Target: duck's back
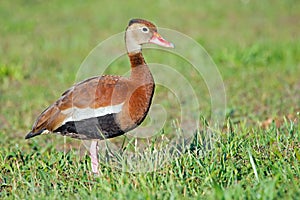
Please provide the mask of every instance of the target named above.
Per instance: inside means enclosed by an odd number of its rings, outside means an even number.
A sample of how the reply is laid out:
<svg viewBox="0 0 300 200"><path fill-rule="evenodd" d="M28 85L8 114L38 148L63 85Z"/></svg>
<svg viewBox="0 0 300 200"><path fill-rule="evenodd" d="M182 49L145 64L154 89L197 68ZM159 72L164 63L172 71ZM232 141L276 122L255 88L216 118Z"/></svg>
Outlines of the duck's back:
<svg viewBox="0 0 300 200"><path fill-rule="evenodd" d="M104 76L90 78L75 85L63 93L61 97L54 103L42 112L34 124L31 131L26 138L28 138L45 133L52 132L58 132L65 135L81 139L96 139L95 133L91 134L89 132L97 130L102 123L104 127L113 124L112 119L115 115L115 114L120 112L125 101L128 90L128 83L127 79L119 76L111 76L108 75ZM96 120L101 121L101 123L97 123L97 126L92 128ZM118 130L116 131L119 135L122 131ZM101 139L101 135L99 135L97 139Z"/></svg>
<svg viewBox="0 0 300 200"><path fill-rule="evenodd" d="M90 78L75 85L63 93L61 97L53 104L40 114L33 126L31 131L25 138L29 138L46 133L53 132L79 139L102 139L114 137L121 135L139 125L145 117L149 109L154 89L154 85L153 81L143 81L143 77L138 77L138 80L125 78L125 77L105 75L103 76Z"/></svg>

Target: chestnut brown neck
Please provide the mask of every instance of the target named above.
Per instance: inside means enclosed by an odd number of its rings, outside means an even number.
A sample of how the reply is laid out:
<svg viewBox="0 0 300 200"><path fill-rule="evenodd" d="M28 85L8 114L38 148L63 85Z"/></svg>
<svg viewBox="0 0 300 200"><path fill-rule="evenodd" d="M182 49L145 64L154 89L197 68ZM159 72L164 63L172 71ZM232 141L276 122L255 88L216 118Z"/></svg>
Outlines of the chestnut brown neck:
<svg viewBox="0 0 300 200"><path fill-rule="evenodd" d="M150 70L147 65L142 54L142 52L137 52L139 53L128 53L131 65L131 74L130 79L134 81L135 83L140 84L147 84L149 83L154 84L154 81L151 73Z"/></svg>
<svg viewBox="0 0 300 200"><path fill-rule="evenodd" d="M155 85L152 75L145 61L141 52L136 53L128 53L131 65L131 73L128 84L129 90L129 94L128 103L124 103L127 107L124 111L120 113L119 119L118 119L122 129L128 131L136 127L143 121L147 114L149 110L151 103L154 91Z"/></svg>
<svg viewBox="0 0 300 200"><path fill-rule="evenodd" d="M138 67L142 65L146 65L146 63L142 54L142 52L139 52L135 53L128 53L129 59L130 59L131 67L133 68Z"/></svg>

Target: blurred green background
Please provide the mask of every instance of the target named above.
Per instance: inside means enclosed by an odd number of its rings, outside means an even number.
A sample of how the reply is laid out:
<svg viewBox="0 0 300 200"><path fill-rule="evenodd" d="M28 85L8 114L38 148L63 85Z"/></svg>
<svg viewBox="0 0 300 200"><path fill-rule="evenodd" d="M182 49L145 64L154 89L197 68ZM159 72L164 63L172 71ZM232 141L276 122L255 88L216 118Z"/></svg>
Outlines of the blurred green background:
<svg viewBox="0 0 300 200"><path fill-rule="evenodd" d="M223 3L216 1L191 1L184 3L173 1L164 1L148 3L142 3L138 1L122 2L98 1L54 1L50 2L32 1L1 2L0 10L1 36L0 72L1 90L1 128L8 128L18 135L29 128L36 115L50 103L54 101L62 92L74 83L76 73L82 61L97 44L114 34L123 31L126 27L129 19L136 17L148 19L155 22L158 26L173 29L188 35L200 43L208 52L217 65L223 77L227 91L229 112L234 112L240 116L253 115L263 118L279 114L284 115L294 111L299 105L299 55L299 3L295 1L243 1L230 1Z"/></svg>
<svg viewBox="0 0 300 200"><path fill-rule="evenodd" d="M227 99L227 116L236 124L243 123L247 124L247 130L261 131L261 126L270 126L273 119L279 126L284 116L293 121L299 121L300 101L300 2L296 0L286 0L260 1L256 0L202 1L196 1L162 0L157 2L127 1L85 1L81 0L49 1L30 0L26 1L0 1L0 129L2 162L7 162L7 156L18 146L25 154L33 151L32 146L22 139L31 127L35 119L42 110L59 97L62 92L73 84L75 80L76 73L82 61L97 44L114 34L124 31L130 18L144 18L154 22L160 27L176 30L185 34L196 40L205 48L216 64L222 75L226 89ZM38 144L41 148L58 139L58 137L37 137ZM146 54L147 60L151 60L151 56ZM4 173L0 183L4 184ZM197 194L191 190L191 197ZM10 181L15 176L8 176ZM237 131L244 132L245 128Z"/></svg>

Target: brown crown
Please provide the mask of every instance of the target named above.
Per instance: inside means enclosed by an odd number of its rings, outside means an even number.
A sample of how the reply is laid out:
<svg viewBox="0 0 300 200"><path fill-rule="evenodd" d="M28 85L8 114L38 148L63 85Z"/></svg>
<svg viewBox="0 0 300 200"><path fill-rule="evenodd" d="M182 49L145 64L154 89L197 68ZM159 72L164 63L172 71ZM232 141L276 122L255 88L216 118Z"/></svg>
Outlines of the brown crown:
<svg viewBox="0 0 300 200"><path fill-rule="evenodd" d="M152 23L146 20L142 19L131 19L129 22L128 26L131 26L133 24L138 23L146 25L148 27L154 31L157 31L157 27Z"/></svg>

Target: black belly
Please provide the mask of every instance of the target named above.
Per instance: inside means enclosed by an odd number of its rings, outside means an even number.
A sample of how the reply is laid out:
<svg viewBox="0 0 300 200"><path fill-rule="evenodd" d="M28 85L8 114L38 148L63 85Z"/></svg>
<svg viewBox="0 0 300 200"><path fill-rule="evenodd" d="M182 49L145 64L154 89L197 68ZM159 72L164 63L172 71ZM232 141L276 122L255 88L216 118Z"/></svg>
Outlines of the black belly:
<svg viewBox="0 0 300 200"><path fill-rule="evenodd" d="M52 132L57 132L61 134L62 135L69 136L73 138L81 139L85 140L86 139L103 139L116 137L125 133L116 122L115 117L116 119L116 114L114 113L112 114L108 114L103 116L90 118L81 120L79 121L72 121L66 122L66 123L55 130Z"/></svg>

